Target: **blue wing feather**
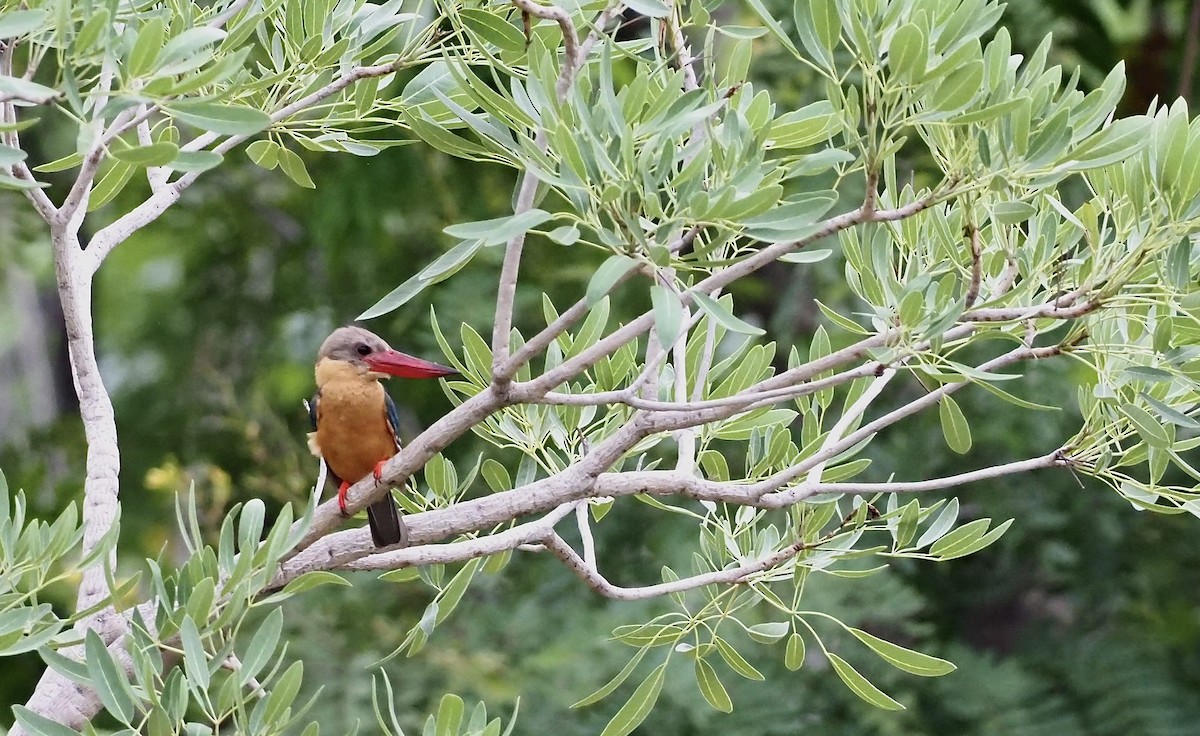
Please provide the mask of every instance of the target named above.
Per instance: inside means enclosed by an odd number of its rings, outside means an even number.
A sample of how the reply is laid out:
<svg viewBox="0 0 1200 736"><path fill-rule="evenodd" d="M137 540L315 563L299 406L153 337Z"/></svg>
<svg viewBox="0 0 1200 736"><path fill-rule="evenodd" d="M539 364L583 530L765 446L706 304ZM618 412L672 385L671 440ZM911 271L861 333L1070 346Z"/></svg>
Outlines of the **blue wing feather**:
<svg viewBox="0 0 1200 736"><path fill-rule="evenodd" d="M396 406L389 394L385 391L384 395L388 427L391 433L397 449L400 449L400 443L398 431L399 419Z"/></svg>

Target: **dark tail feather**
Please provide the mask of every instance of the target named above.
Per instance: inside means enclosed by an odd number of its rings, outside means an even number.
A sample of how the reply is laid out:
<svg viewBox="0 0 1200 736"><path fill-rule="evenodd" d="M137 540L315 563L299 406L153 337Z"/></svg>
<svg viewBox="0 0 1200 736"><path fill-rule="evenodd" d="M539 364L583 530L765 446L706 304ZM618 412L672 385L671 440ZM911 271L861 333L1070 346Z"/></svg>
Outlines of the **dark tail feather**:
<svg viewBox="0 0 1200 736"><path fill-rule="evenodd" d="M369 525L373 541L376 547L386 547L399 544L406 545L408 537L408 530L401 517L396 503L389 495L383 499L369 506L367 510Z"/></svg>

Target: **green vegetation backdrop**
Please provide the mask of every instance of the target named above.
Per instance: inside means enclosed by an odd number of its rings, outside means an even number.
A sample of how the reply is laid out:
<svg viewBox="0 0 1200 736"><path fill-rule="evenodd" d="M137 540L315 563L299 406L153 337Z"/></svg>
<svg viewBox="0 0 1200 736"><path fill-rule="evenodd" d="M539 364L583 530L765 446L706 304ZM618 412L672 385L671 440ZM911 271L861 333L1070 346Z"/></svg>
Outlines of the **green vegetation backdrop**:
<svg viewBox="0 0 1200 736"><path fill-rule="evenodd" d="M212 544L231 505L262 498L268 526L285 503L304 505L318 468L304 444L314 351L328 330L351 320L456 243L444 226L512 215L515 170L447 155L405 131L389 133L395 144L372 156L332 155L289 144L291 163L266 168L238 149L188 190L179 203L112 253L96 276L94 307L97 350L120 432L122 511L118 579L128 579L155 557L167 568L188 557L177 526L176 499L194 489L197 529ZM872 709L843 684L818 652L787 665L783 647L748 649L764 681L720 670L733 712L719 713L689 670L669 670L639 734L1018 734L1027 735L1188 734L1200 720L1200 596L1195 518L1131 512L1130 503L1084 474L1046 470L973 483L959 494L960 519L1016 520L1005 536L978 554L941 565L902 559L865 581L814 575L805 591L806 606L898 644L956 663L956 672L920 679L856 652L847 656L873 683L908 708L900 712ZM604 600L549 555L517 552L503 570L480 572L455 611L414 655L387 658L428 610L431 588L355 574L353 587L322 585L283 602L287 657L305 664L299 703L322 690L308 715L325 732L376 732L375 699L384 697L382 658L398 723L413 734L451 691L507 720L519 697L516 734L598 734L649 670L644 668L599 705L569 707L621 670L633 650L608 638L615 627L660 615L663 602ZM86 447L75 406L48 233L19 191L0 191L0 460L11 493L24 488L32 515L50 519L80 493ZM1118 114L1140 114L1155 100L1194 99L1198 6L1190 2L1011 0L998 26L1027 59L1053 31L1048 63L1078 69L1081 90L1100 88L1112 66L1125 59L1129 81ZM960 394L961 412L973 420L968 459L948 449L940 417L928 412L874 441L861 455L914 480L1040 455L1070 435L1079 421L1077 386L1089 377L1078 364L1028 366L1021 396L1065 411L1026 413L981 390ZM860 310L834 238L834 256L804 269L778 262L731 287L739 317L769 331L776 371L787 369L790 350L809 356L819 324L831 328L812 296L844 315ZM715 45L698 24L691 40L700 59L726 65L738 41L755 53L746 81L770 92L781 112L826 99L820 74L795 59L775 33L760 34L764 12L780 19L779 33L807 54L788 3L691 2L730 29ZM462 324L490 337L504 248L482 248L454 277L431 286L368 325L402 350L442 361L430 314L457 346ZM614 583L635 584L657 576L659 566L690 570L695 529L664 521L634 503L615 505L599 532L603 566ZM584 291L608 254L531 235L514 308L514 326L527 336L544 326L544 298L562 310ZM432 386L392 385L408 438L451 408L446 394ZM0 703L26 703L45 665L36 652L4 661ZM32 164L70 151L74 129L60 120L37 126L21 140ZM916 189L937 185L937 163L912 141L898 154ZM623 293L609 302L612 323L630 321L652 306L647 293ZM463 475L490 446L469 434L445 450ZM73 613L75 580L68 577L40 594L63 616ZM125 212L147 196L137 177L98 212ZM628 37L652 39L659 26L631 16ZM404 71L378 95L398 95L419 71ZM48 172L52 197L61 200L71 179ZM618 87L633 80L633 65L614 65ZM520 15L492 11L519 37ZM628 6L653 15L660 2L643 0ZM0 4L0 28L20 4ZM554 23L541 22L538 37L554 40ZM485 495L489 486L480 475L468 495ZM151 590L144 575L129 603ZM266 610L251 613L248 627L261 625ZM519 456L503 460L517 477ZM279 154L259 147L259 163ZM1173 469L1171 483L1192 483ZM102 715L96 729L117 728Z"/></svg>

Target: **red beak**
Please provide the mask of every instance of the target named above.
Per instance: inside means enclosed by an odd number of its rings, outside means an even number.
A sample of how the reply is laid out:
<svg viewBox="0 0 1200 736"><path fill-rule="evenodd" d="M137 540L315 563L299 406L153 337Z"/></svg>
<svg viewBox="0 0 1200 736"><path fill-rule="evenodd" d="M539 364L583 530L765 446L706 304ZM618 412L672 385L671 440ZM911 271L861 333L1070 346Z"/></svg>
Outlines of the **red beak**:
<svg viewBox="0 0 1200 736"><path fill-rule="evenodd" d="M459 374L457 370L435 363L427 361L393 350L382 352L373 353L364 357L364 361L372 371L403 378L435 378Z"/></svg>

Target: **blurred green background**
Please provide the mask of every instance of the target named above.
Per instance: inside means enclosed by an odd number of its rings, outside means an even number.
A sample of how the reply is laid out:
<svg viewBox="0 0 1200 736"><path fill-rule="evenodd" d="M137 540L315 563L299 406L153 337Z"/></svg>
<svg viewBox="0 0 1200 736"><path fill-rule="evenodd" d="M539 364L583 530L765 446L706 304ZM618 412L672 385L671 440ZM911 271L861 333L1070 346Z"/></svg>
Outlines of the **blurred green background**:
<svg viewBox="0 0 1200 736"><path fill-rule="evenodd" d="M95 293L96 335L104 374L115 401L122 448L123 575L146 556L177 554L173 502L193 481L208 529L215 530L230 504L255 496L277 505L303 499L317 472L303 440L307 419L300 402L312 391L311 361L319 342L451 245L441 227L510 213L513 172L462 162L413 144L370 158L303 154L318 189L305 191L237 154L194 186L177 206L116 251L101 270ZM939 565L904 562L865 580L813 579L808 604L915 648L953 660L959 671L932 681L905 675L858 651L847 655L876 683L909 707L904 713L874 711L860 701L819 660L788 673L779 651L760 648L751 661L768 676L764 683L723 677L736 706L731 716L715 713L702 701L689 672L669 673L659 706L638 732L671 736L689 734L1194 734L1200 719L1200 554L1194 519L1140 515L1114 495L1057 471L978 484L963 493L964 516L1018 520L1002 541L973 557ZM633 651L606 638L616 625L648 619L663 608L657 602L615 603L601 599L552 559L519 553L501 573L481 576L457 611L419 655L386 663L403 719L414 728L447 689L503 712L521 696L517 734L597 734L640 677L600 704L576 711L567 708L617 672ZM20 195L0 191L0 463L12 486L27 489L35 511L46 516L80 493L85 448L68 372L47 237ZM1130 82L1123 109L1143 112L1153 99L1194 98L1200 3L1149 0L1010 0L1004 20L1018 52L1029 53L1048 31L1056 35L1052 62L1080 68L1086 88L1124 58ZM364 576L354 588L318 588L286 603L292 655L306 660L306 689L325 688L314 716L332 732L344 732L358 718L373 733L370 666L397 645L430 598L418 584L384 584ZM918 417L908 430L884 435L870 447L878 473L939 474L1041 454L1072 433L1072 413L1030 415L976 393L962 403L968 417L982 417L970 457L947 452L934 416ZM489 335L500 251L488 248L458 275L369 326L402 350L440 360L429 323L431 307L448 335L463 322ZM767 270L735 289L740 311L770 327L781 362L793 344L803 352L819 316L811 297L836 304L848 298L837 263L827 262L796 279L796 269ZM619 505L600 529L601 564L615 582L653 579L660 564L684 564L690 540L668 526L650 528L637 503ZM543 291L561 308L576 298L603 254L532 240L522 270L516 322L524 331L540 326ZM806 71L763 40L757 50L754 82L775 90L779 104L800 107L820 92ZM445 409L449 401L433 386L391 385L409 437ZM1064 365L1031 373L1036 401L1071 407L1075 389ZM32 656L4 663L0 702L24 702L41 668ZM446 453L468 468L485 446L467 436ZM132 185L109 210L117 213L145 194ZM62 142L27 140L34 160ZM614 304L615 316L630 317L640 304Z"/></svg>

